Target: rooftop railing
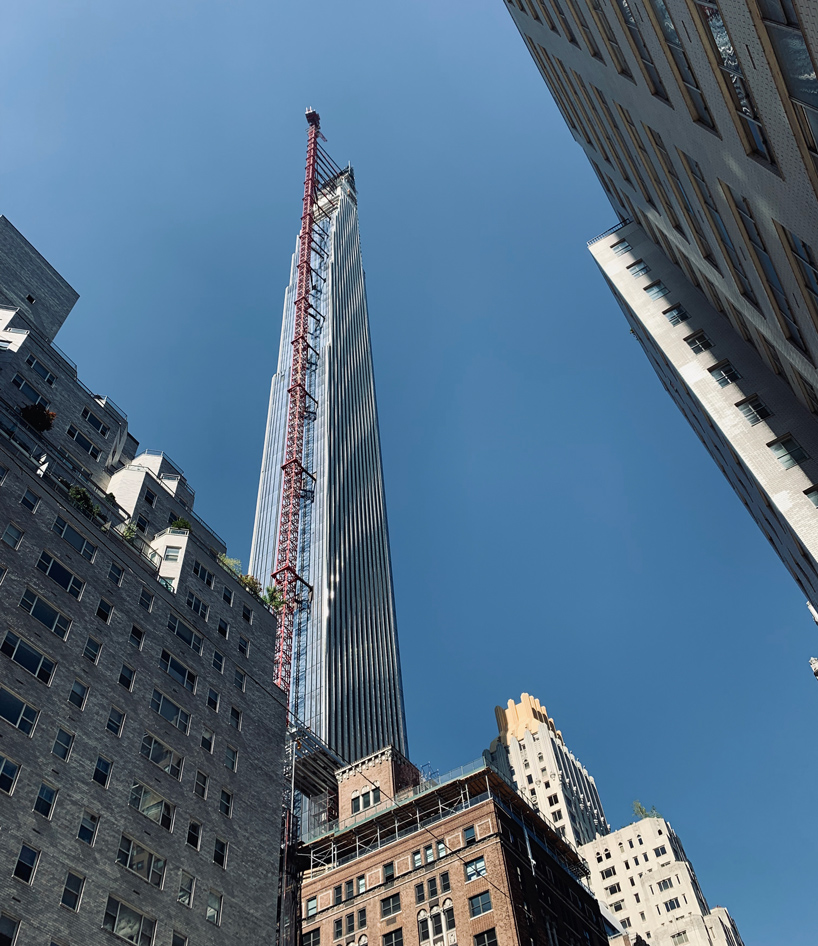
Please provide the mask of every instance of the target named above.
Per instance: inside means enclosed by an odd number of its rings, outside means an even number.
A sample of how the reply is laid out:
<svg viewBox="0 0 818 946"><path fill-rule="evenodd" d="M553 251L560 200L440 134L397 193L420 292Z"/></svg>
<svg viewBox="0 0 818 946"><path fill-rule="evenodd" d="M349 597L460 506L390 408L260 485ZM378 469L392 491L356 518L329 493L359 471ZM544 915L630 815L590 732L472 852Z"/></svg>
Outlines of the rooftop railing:
<svg viewBox="0 0 818 946"><path fill-rule="evenodd" d="M608 236L616 232L620 229L634 222L631 218L625 218L615 225L587 242L587 246L591 246Z"/></svg>

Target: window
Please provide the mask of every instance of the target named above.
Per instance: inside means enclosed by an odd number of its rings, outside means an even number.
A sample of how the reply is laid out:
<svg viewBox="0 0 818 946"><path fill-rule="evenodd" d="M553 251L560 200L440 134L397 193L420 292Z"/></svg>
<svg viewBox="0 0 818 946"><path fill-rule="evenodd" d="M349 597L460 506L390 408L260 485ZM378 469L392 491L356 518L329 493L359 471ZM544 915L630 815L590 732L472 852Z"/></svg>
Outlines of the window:
<svg viewBox="0 0 818 946"><path fill-rule="evenodd" d="M450 880L448 872L445 872L440 875L440 884L441 892L445 893L450 891Z"/></svg>
<svg viewBox="0 0 818 946"><path fill-rule="evenodd" d="M619 256L631 251L632 247L626 239L621 239L610 247L617 256Z"/></svg>
<svg viewBox="0 0 818 946"><path fill-rule="evenodd" d="M52 749L52 754L65 761L68 759L73 743L74 736L66 730L59 728Z"/></svg>
<svg viewBox="0 0 818 946"><path fill-rule="evenodd" d="M231 727L239 731L241 730L242 716L242 712L235 707L231 707L230 718L229 722Z"/></svg>
<svg viewBox="0 0 818 946"><path fill-rule="evenodd" d="M214 657L213 655L212 665L219 673L223 673L224 669L224 656L218 651L214 651Z"/></svg>
<svg viewBox="0 0 818 946"><path fill-rule="evenodd" d="M189 824L186 841L186 844L198 850L200 846L201 836L201 824L193 820L191 820Z"/></svg>
<svg viewBox="0 0 818 946"><path fill-rule="evenodd" d="M563 815L562 810L558 809L551 812L551 816L554 822L563 820Z"/></svg>
<svg viewBox="0 0 818 946"><path fill-rule="evenodd" d="M614 902L610 904L610 906L613 912L621 912L624 908L624 900L620 900Z"/></svg>
<svg viewBox="0 0 818 946"><path fill-rule="evenodd" d="M249 648L250 644L248 639L242 636L239 637L238 648L239 652L242 656L247 657L249 656Z"/></svg>
<svg viewBox="0 0 818 946"><path fill-rule="evenodd" d="M125 718L125 713L114 706L112 706L107 720L106 729L118 738L121 736Z"/></svg>
<svg viewBox="0 0 818 946"><path fill-rule="evenodd" d="M152 610L154 595L150 593L145 589L143 588L140 594L139 605L149 612Z"/></svg>
<svg viewBox="0 0 818 946"><path fill-rule="evenodd" d="M73 597L79 599L85 583L45 551L43 551L36 567L49 577Z"/></svg>
<svg viewBox="0 0 818 946"><path fill-rule="evenodd" d="M367 924L366 908L362 908L358 910L358 928L362 929L366 928Z"/></svg>
<svg viewBox="0 0 818 946"><path fill-rule="evenodd" d="M601 876L603 880L604 880L616 875L616 871L614 866L601 870Z"/></svg>
<svg viewBox="0 0 818 946"><path fill-rule="evenodd" d="M67 431L68 436L75 441L79 447L90 455L93 460L98 460L100 456L100 450L94 445L92 441L83 434L72 424Z"/></svg>
<svg viewBox="0 0 818 946"><path fill-rule="evenodd" d="M345 921L345 931L347 935L354 933L355 927L355 917L354 913L346 914Z"/></svg>
<svg viewBox="0 0 818 946"><path fill-rule="evenodd" d="M478 934L474 938L474 946L497 946L497 939L495 929L493 928Z"/></svg>
<svg viewBox="0 0 818 946"><path fill-rule="evenodd" d="M51 631L64 640L71 626L71 620L63 615L28 588L22 598L19 606Z"/></svg>
<svg viewBox="0 0 818 946"><path fill-rule="evenodd" d="M772 415L772 412L766 407L758 396L752 396L737 404L737 407L747 420L752 427L762 422L766 418Z"/></svg>
<svg viewBox="0 0 818 946"><path fill-rule="evenodd" d="M663 297L669 294L669 290L660 279L643 288L650 299L655 300Z"/></svg>
<svg viewBox="0 0 818 946"><path fill-rule="evenodd" d="M672 888L673 886L673 882L671 878L667 878L662 880L658 881L657 886L659 891L662 892Z"/></svg>
<svg viewBox="0 0 818 946"><path fill-rule="evenodd" d="M85 558L89 562L93 561L97 547L91 543L80 533L65 521L61 516L57 516L51 530L62 538Z"/></svg>
<svg viewBox="0 0 818 946"><path fill-rule="evenodd" d="M695 0L700 15L710 40L711 49L719 66L723 89L726 97L733 106L744 134L746 149L774 165L774 159L764 127L761 121L751 93L747 86L739 60L731 39L722 18L721 12L715 0Z"/></svg>
<svg viewBox="0 0 818 946"><path fill-rule="evenodd" d="M314 929L303 933L301 940L301 946L320 946L320 935L321 929L318 927ZM308 911L310 903L316 898L311 898L307 901Z"/></svg>
<svg viewBox="0 0 818 946"><path fill-rule="evenodd" d="M14 946L19 925L19 921L4 913L0 914L0 946Z"/></svg>
<svg viewBox="0 0 818 946"><path fill-rule="evenodd" d="M210 608L197 596L189 589L186 601L187 606L195 613L202 617L206 622Z"/></svg>
<svg viewBox="0 0 818 946"><path fill-rule="evenodd" d="M12 632L8 630L0 648L0 652L47 685L49 685L55 668L55 663L47 657L41 651Z"/></svg>
<svg viewBox="0 0 818 946"><path fill-rule="evenodd" d="M117 863L129 870L137 874L153 886L161 887L163 882L165 869L165 860L147 849L133 839L123 834L121 838L120 844L116 859Z"/></svg>
<svg viewBox="0 0 818 946"><path fill-rule="evenodd" d="M147 517L141 514L136 517L135 525L138 530L143 533L143 534L147 532L149 525L149 521Z"/></svg>
<svg viewBox="0 0 818 946"><path fill-rule="evenodd" d="M144 639L144 631L135 625L133 625L129 636L129 643L134 646L137 650L141 650Z"/></svg>
<svg viewBox="0 0 818 946"><path fill-rule="evenodd" d="M193 572L195 576L205 583L207 587L212 588L214 584L215 576L212 572L208 571L197 559L194 563Z"/></svg>
<svg viewBox="0 0 818 946"><path fill-rule="evenodd" d="M228 849L228 842L218 838L216 838L214 844L213 862L222 868L226 870L226 865Z"/></svg>
<svg viewBox="0 0 818 946"><path fill-rule="evenodd" d="M229 818L232 818L233 797L232 793L224 789L221 790L219 808L221 814Z"/></svg>
<svg viewBox="0 0 818 946"><path fill-rule="evenodd" d="M201 798L205 799L207 795L208 777L204 772L197 771L195 779L194 789L194 793Z"/></svg>
<svg viewBox="0 0 818 946"><path fill-rule="evenodd" d="M680 909L680 902L678 897L674 897L664 903L665 908L666 912L671 912L676 909Z"/></svg>
<svg viewBox="0 0 818 946"><path fill-rule="evenodd" d="M172 939L171 946L188 946L188 937L178 931L174 930L172 934Z"/></svg>
<svg viewBox="0 0 818 946"><path fill-rule="evenodd" d="M785 436L777 441L767 445L785 469L789 469L795 466L799 463L809 458L806 452L792 436Z"/></svg>
<svg viewBox="0 0 818 946"><path fill-rule="evenodd" d="M671 935L670 939L673 946L681 946L689 942L689 937L685 930Z"/></svg>
<svg viewBox="0 0 818 946"><path fill-rule="evenodd" d="M360 894L366 891L366 882L365 875L359 875L356 880L356 885L357 893Z"/></svg>
<svg viewBox="0 0 818 946"><path fill-rule="evenodd" d="M171 614L168 619L167 627L173 633L196 653L202 655L202 638L191 628Z"/></svg>
<svg viewBox="0 0 818 946"><path fill-rule="evenodd" d="M334 919L333 928L333 939L337 940L343 937L343 922L341 917Z"/></svg>
<svg viewBox="0 0 818 946"><path fill-rule="evenodd" d="M135 780L132 786L129 801L129 806L143 814L152 821L168 831L172 831L175 807L155 791Z"/></svg>
<svg viewBox="0 0 818 946"><path fill-rule="evenodd" d="M723 361L712 368L708 369L713 378L720 387L725 387L741 379L741 376L735 368L731 365L729 361Z"/></svg>
<svg viewBox="0 0 818 946"><path fill-rule="evenodd" d="M700 354L712 348L712 343L703 331L699 331L684 339L688 345L695 354Z"/></svg>
<svg viewBox="0 0 818 946"><path fill-rule="evenodd" d="M165 550L164 557L165 562L170 563L178 562L181 550L181 547L167 546Z"/></svg>
<svg viewBox="0 0 818 946"><path fill-rule="evenodd" d="M47 408L49 403L37 390L18 374L12 378L12 382L29 401Z"/></svg>
<svg viewBox="0 0 818 946"><path fill-rule="evenodd" d="M191 692L195 692L197 676L171 654L167 650L163 649L161 653L159 665L161 669L178 682L186 689Z"/></svg>
<svg viewBox="0 0 818 946"><path fill-rule="evenodd" d="M421 868L422 864L421 852L419 850L412 853L412 864L414 869Z"/></svg>
<svg viewBox="0 0 818 946"><path fill-rule="evenodd" d="M17 549L24 534L24 532L12 524L9 524L5 530L2 537L2 541L13 549Z"/></svg>
<svg viewBox="0 0 818 946"><path fill-rule="evenodd" d="M155 929L155 921L147 917L109 895L103 921L103 929L107 930L137 946L151 946Z"/></svg>
<svg viewBox="0 0 818 946"><path fill-rule="evenodd" d="M89 845L93 845L99 821L99 816L86 808L83 814L76 838Z"/></svg>
<svg viewBox="0 0 818 946"><path fill-rule="evenodd" d="M233 601L233 592L225 586L223 588L223 601L232 607Z"/></svg>
<svg viewBox="0 0 818 946"><path fill-rule="evenodd" d="M31 884L36 868L39 856L38 851L24 844L21 847L15 867L13 872L13 876L27 884Z"/></svg>
<svg viewBox="0 0 818 946"><path fill-rule="evenodd" d="M427 886L429 899L432 899L436 897L438 893L437 888L437 880L433 877L428 879Z"/></svg>
<svg viewBox="0 0 818 946"><path fill-rule="evenodd" d="M463 829L464 845L469 846L475 844L477 839L476 838L475 830L473 826Z"/></svg>
<svg viewBox="0 0 818 946"><path fill-rule="evenodd" d="M345 882L345 899L349 900L354 897L354 881L351 879Z"/></svg>
<svg viewBox="0 0 818 946"><path fill-rule="evenodd" d="M473 896L468 899L470 917L474 918L492 910L490 891Z"/></svg>
<svg viewBox="0 0 818 946"><path fill-rule="evenodd" d="M394 862L390 862L383 865L383 873L384 883L387 883L393 881L395 876L394 866Z"/></svg>
<svg viewBox="0 0 818 946"><path fill-rule="evenodd" d="M59 790L45 783L41 783L33 810L44 817L50 820Z"/></svg>
<svg viewBox="0 0 818 946"><path fill-rule="evenodd" d="M229 635L229 624L224 618L220 618L218 626L218 633L225 639L227 639Z"/></svg>
<svg viewBox="0 0 818 946"><path fill-rule="evenodd" d="M214 743L214 732L207 727L203 727L201 738L201 747L207 752L212 754Z"/></svg>
<svg viewBox="0 0 818 946"><path fill-rule="evenodd" d="M425 886L422 882L415 885L415 891L416 903L421 903L425 901Z"/></svg>
<svg viewBox="0 0 818 946"><path fill-rule="evenodd" d="M484 857L480 857L473 860L466 862L464 866L466 883L480 877L486 876L487 872Z"/></svg>
<svg viewBox="0 0 818 946"><path fill-rule="evenodd" d="M641 259L627 266L627 270L632 277L636 278L644 275L650 271L650 267Z"/></svg>
<svg viewBox="0 0 818 946"><path fill-rule="evenodd" d="M246 690L245 689L246 683L246 675L243 671L238 668L234 668L234 686L242 691Z"/></svg>
<svg viewBox="0 0 818 946"><path fill-rule="evenodd" d="M222 895L215 891L211 890L208 895L206 911L206 920L216 926L220 925L222 910Z"/></svg>
<svg viewBox="0 0 818 946"><path fill-rule="evenodd" d="M419 939L421 943L428 942L430 938L429 918L424 917L420 917L418 921Z"/></svg>
<svg viewBox="0 0 818 946"><path fill-rule="evenodd" d="M10 759L0 754L0 791L10 795L13 790L15 781L20 767Z"/></svg>
<svg viewBox="0 0 818 946"><path fill-rule="evenodd" d="M439 859L444 857L447 852L445 844L443 841L437 841L437 858Z"/></svg>
<svg viewBox="0 0 818 946"><path fill-rule="evenodd" d="M92 779L104 788L108 787L112 766L112 762L101 756L99 756L96 763Z"/></svg>
<svg viewBox="0 0 818 946"><path fill-rule="evenodd" d="M403 946L402 928L394 931L384 934L382 940L383 946Z"/></svg>
<svg viewBox="0 0 818 946"><path fill-rule="evenodd" d="M32 368L49 386L53 386L54 382L57 380L55 375L41 362L32 354L29 354L26 360L26 364ZM29 301L33 303L35 301L29 296Z"/></svg>
<svg viewBox="0 0 818 946"><path fill-rule="evenodd" d="M218 712L220 697L219 693L210 687L208 694L208 698L207 703L209 708L216 712Z"/></svg>
<svg viewBox="0 0 818 946"><path fill-rule="evenodd" d="M245 621L252 624L253 617L253 613L251 609L245 604L242 610L242 616Z"/></svg>
<svg viewBox="0 0 818 946"><path fill-rule="evenodd" d="M30 490L27 488L19 503L32 512L35 511L40 501L40 498Z"/></svg>
<svg viewBox="0 0 818 946"><path fill-rule="evenodd" d="M339 884L334 887L333 892L333 904L338 905L342 903L343 899L343 889L341 884Z"/></svg>
<svg viewBox="0 0 818 946"><path fill-rule="evenodd" d="M606 890L609 895L613 895L617 893L621 892L621 885L618 883L616 883L606 888Z"/></svg>
<svg viewBox="0 0 818 946"><path fill-rule="evenodd" d="M104 623L109 624L111 616L113 612L113 605L109 602L102 598L100 598L96 611L96 616L100 618Z"/></svg>
<svg viewBox="0 0 818 946"><path fill-rule="evenodd" d="M238 750L231 746L227 745L225 748L224 762L224 766L235 773L237 766L237 758Z"/></svg>
<svg viewBox="0 0 818 946"><path fill-rule="evenodd" d="M135 670L126 664L123 664L121 668L118 680L119 684L129 691L132 690L135 674Z"/></svg>
<svg viewBox="0 0 818 946"><path fill-rule="evenodd" d="M67 875L61 899L61 904L74 912L78 910L85 878L79 875L69 871Z"/></svg>
<svg viewBox="0 0 818 946"><path fill-rule="evenodd" d="M180 873L180 882L177 897L177 902L181 903L185 906L192 907L195 882L194 876L183 870Z"/></svg>
<svg viewBox="0 0 818 946"><path fill-rule="evenodd" d="M89 687L80 681L75 679L67 701L81 710L84 708L85 702L89 691Z"/></svg>
<svg viewBox="0 0 818 946"><path fill-rule="evenodd" d="M97 664L101 649L101 642L90 636L89 635L83 652L83 656L95 665Z"/></svg>

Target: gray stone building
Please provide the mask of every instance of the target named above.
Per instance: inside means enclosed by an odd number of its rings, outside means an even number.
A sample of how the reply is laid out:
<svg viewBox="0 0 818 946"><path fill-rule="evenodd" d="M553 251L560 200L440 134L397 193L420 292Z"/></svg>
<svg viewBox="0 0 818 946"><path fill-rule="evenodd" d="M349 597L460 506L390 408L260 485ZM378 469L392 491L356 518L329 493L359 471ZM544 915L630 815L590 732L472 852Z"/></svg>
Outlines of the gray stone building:
<svg viewBox="0 0 818 946"><path fill-rule="evenodd" d="M658 375L808 599L818 603L818 232L818 7L810 0L505 0L507 7L573 135L586 154L621 223L589 244L592 254Z"/></svg>
<svg viewBox="0 0 818 946"><path fill-rule="evenodd" d="M0 946L33 946L129 942L140 946L271 942L275 936L285 715L283 695L271 682L275 616L222 560L225 544L192 510L194 495L181 469L162 452L140 450L123 412L111 399L91 392L77 377L76 365L52 343L78 295L8 222L0 217L0 863Z"/></svg>

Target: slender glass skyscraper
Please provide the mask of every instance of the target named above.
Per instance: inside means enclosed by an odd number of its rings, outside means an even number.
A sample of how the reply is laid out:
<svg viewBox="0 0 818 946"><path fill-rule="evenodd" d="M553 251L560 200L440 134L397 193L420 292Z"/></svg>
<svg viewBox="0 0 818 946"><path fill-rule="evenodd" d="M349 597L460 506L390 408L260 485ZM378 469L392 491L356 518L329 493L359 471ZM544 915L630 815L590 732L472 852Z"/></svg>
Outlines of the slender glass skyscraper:
<svg viewBox="0 0 818 946"><path fill-rule="evenodd" d="M353 761L391 744L406 756L407 741L365 283L360 246L356 190L351 167L329 176L316 200L316 248L310 304L312 314L310 345L316 354L308 376L309 404L304 440L304 465L310 473L310 488L302 491L300 523L299 573L309 585L296 615L292 664L291 706L296 715L343 758ZM298 278L298 252L296 248L285 298L278 367L272 383L249 570L266 584L275 567L290 382L293 331Z"/></svg>

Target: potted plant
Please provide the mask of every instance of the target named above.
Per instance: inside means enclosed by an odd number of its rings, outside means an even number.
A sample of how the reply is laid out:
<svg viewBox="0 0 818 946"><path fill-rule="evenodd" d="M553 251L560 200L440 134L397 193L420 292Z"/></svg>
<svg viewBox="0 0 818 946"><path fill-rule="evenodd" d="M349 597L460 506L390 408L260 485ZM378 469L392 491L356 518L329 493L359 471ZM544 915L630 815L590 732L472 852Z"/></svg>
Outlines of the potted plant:
<svg viewBox="0 0 818 946"><path fill-rule="evenodd" d="M56 418L56 412L50 411L41 404L29 404L20 408L21 415L27 424L37 431L43 433L52 429L54 421Z"/></svg>

